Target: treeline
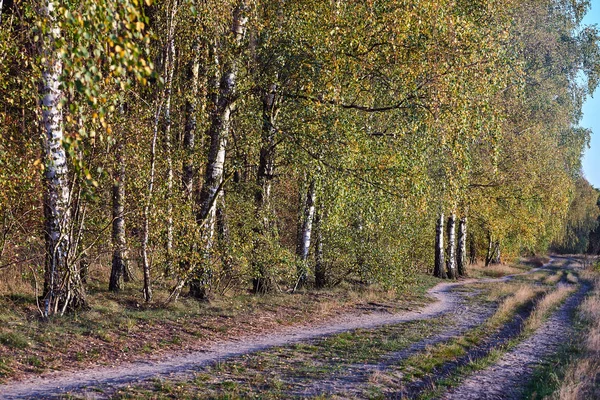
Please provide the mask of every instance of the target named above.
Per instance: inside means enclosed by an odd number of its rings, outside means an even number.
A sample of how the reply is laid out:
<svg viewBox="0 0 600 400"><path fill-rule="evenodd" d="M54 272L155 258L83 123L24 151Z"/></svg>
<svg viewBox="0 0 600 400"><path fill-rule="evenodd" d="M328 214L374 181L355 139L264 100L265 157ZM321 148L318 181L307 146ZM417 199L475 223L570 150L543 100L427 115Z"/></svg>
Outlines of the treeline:
<svg viewBox="0 0 600 400"><path fill-rule="evenodd" d="M590 186L581 177L580 159L591 132L578 127L582 102L596 87L599 69L598 31L580 23L590 4L580 0L372 0L368 1L148 0L6 0L0 3L0 168L1 268L44 283L35 288L44 316L85 306L88 271L105 280L106 287L118 293L129 280L142 289L146 301L175 301L182 292L201 300L229 291L265 292L332 285L347 281L392 287L409 282L419 271L454 276L465 271L467 260L485 259L487 263L519 253L544 251L563 232L570 203L592 199L575 195ZM158 297L152 295L155 287L165 288Z"/></svg>

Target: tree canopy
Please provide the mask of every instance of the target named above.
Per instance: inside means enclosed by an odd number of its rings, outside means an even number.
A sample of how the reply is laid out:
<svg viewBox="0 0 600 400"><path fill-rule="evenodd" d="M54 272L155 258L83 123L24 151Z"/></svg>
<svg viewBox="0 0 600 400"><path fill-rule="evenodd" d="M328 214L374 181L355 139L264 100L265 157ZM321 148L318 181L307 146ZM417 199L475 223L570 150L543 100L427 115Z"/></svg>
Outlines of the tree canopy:
<svg viewBox="0 0 600 400"><path fill-rule="evenodd" d="M556 248L583 251L597 216L596 194L581 174L581 156L592 132L579 126L582 104L598 85L600 53L598 29L581 22L591 3L585 0L456 0L370 1L150 0L17 0L4 3L0 13L0 142L0 266L46 277L41 299L57 296L56 312L85 305L69 292L77 285L83 294L89 266L100 277L108 276L112 259L111 290L119 291L123 280L143 275L145 300L153 302L152 286L165 289L157 301L172 301L188 286L191 295L205 300L216 294L247 290L261 292L353 281L395 287L433 270L436 223L448 216L462 220L471 255L492 259L491 252L510 256ZM63 150L67 164L57 164ZM64 261L56 260L64 247Z"/></svg>

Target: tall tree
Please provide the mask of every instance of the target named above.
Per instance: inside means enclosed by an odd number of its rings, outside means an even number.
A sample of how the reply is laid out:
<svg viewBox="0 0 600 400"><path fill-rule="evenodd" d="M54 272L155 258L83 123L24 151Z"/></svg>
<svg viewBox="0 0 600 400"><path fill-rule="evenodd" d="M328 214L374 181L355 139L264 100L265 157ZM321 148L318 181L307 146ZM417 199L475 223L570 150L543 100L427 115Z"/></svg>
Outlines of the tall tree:
<svg viewBox="0 0 600 400"><path fill-rule="evenodd" d="M467 274L467 215L462 215L459 221L459 225L458 242L456 259L457 261L457 270L458 276L466 276Z"/></svg>
<svg viewBox="0 0 600 400"><path fill-rule="evenodd" d="M109 290L117 292L123 289L123 281L131 279L128 270L128 255L126 239L125 222L125 188L126 170L124 156L123 142L119 141L115 147L115 162L113 174L112 199L112 233L113 253L111 274L109 284Z"/></svg>
<svg viewBox="0 0 600 400"><path fill-rule="evenodd" d="M316 207L316 195L317 191L316 186L316 180L313 176L308 179L308 184L306 196L304 198L304 203L299 205L302 207L299 234L297 239L296 254L298 258L298 281L295 288L304 286L307 282L308 274L308 258L312 236L314 219Z"/></svg>
<svg viewBox="0 0 600 400"><path fill-rule="evenodd" d="M446 272L444 258L444 251L445 253L444 244L444 213L440 213L437 219L436 225L435 246L435 255L434 276L440 278L444 279L447 277Z"/></svg>
<svg viewBox="0 0 600 400"><path fill-rule="evenodd" d="M45 316L56 314L64 314L65 310L83 307L86 303L85 291L81 281L78 268L68 256L70 251L70 236L68 230L71 218L67 155L64 146L64 139L62 106L63 96L60 79L62 74L63 64L57 44L61 39L61 31L57 19L57 1L47 0L40 11L46 32L41 46L42 78L40 85L41 107L41 126L43 131L42 150L44 155L45 183L44 209L45 223L46 258L43 311Z"/></svg>
<svg viewBox="0 0 600 400"><path fill-rule="evenodd" d="M457 279L456 264L456 216L454 211L448 218L447 229L448 233L447 268L447 275L449 279Z"/></svg>
<svg viewBox="0 0 600 400"><path fill-rule="evenodd" d="M218 98L211 116L211 122L208 134L210 138L210 145L204 180L200 196L200 208L197 218L198 222L202 224L203 240L206 252L210 253L213 245L216 216L217 201L224 182L225 158L232 116L236 103L236 83L238 76L238 71L241 60L240 48L246 32L246 26L248 21L247 12L247 5L245 1L241 1L233 12L233 20L231 31L233 38L234 55L226 65L219 86ZM207 261L197 276L192 282L190 288L190 294L199 299L206 299L211 272Z"/></svg>

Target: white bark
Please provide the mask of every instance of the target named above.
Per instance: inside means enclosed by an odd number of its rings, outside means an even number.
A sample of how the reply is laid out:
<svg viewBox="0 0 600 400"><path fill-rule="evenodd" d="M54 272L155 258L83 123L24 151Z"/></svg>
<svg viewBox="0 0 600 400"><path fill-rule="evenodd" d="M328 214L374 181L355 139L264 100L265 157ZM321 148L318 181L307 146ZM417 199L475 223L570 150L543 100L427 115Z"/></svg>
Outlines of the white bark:
<svg viewBox="0 0 600 400"><path fill-rule="evenodd" d="M434 276L441 278L446 278L445 266L444 259L444 214L445 213L441 212L438 217L436 224L435 258Z"/></svg>
<svg viewBox="0 0 600 400"><path fill-rule="evenodd" d="M300 233L299 242L297 245L297 255L299 259L298 273L299 277L297 286L301 286L306 283L307 275L307 263L310 247L313 224L315 212L316 188L316 184L315 179L311 179L308 189L304 206L303 219Z"/></svg>
<svg viewBox="0 0 600 400"><path fill-rule="evenodd" d="M194 165L195 133L197 125L197 112L199 85L200 57L199 54L199 42L194 45L194 58L190 67L188 79L189 79L190 89L186 103L186 120L184 128L184 135L183 144L185 155L183 163L182 185L185 201L191 201L193 193Z"/></svg>
<svg viewBox="0 0 600 400"><path fill-rule="evenodd" d="M467 217L463 216L460 220L459 225L458 243L457 258L457 271L459 276L466 276L467 250Z"/></svg>
<svg viewBox="0 0 600 400"><path fill-rule="evenodd" d="M171 110L172 85L175 66L175 42L174 38L175 24L175 19L178 5L178 1L174 0L172 6L167 37L167 41L165 71L165 89L164 96L165 100L163 132L165 144L167 163L167 191L166 195L167 209L167 229L166 252L167 266L166 271L170 270L172 260L173 238L173 204L172 200L174 179L172 157L172 140L171 133L172 127Z"/></svg>
<svg viewBox="0 0 600 400"><path fill-rule="evenodd" d="M315 183L313 179L310 184L309 190L307 196L305 211L305 215L303 225L300 246L298 254L300 258L304 261L308 258L308 255L310 246L313 223L315 211Z"/></svg>
<svg viewBox="0 0 600 400"><path fill-rule="evenodd" d="M495 245L495 249L494 253L493 262L495 264L500 264L501 262L500 241L496 241Z"/></svg>
<svg viewBox="0 0 600 400"><path fill-rule="evenodd" d="M215 222L216 204L216 198L222 184L227 143L231 121L231 114L235 107L235 92L239 59L234 58L224 73L219 86L219 94L210 127L209 134L211 141L204 183L200 197L201 207L198 221L205 222L205 238L208 244L208 248L212 247ZM232 31L235 36L236 47L240 45L246 31L247 18L244 13L246 4L242 4L234 13L234 19Z"/></svg>
<svg viewBox="0 0 600 400"><path fill-rule="evenodd" d="M456 228L455 230L456 222L456 216L454 212L453 212L448 219L448 223L447 227L448 231L448 257L447 264L448 274L448 278L452 279L456 279L457 275L456 270Z"/></svg>
<svg viewBox="0 0 600 400"><path fill-rule="evenodd" d="M61 34L56 18L56 5L50 0L45 5L41 12L46 21L48 32L42 45L42 79L40 88L42 112L41 123L43 130L42 148L44 156L45 180L44 212L45 218L46 262L44 312L46 316L58 313L64 313L67 308L73 308L85 305L85 296L78 269L69 263L70 239L68 231L71 217L67 157L63 144L64 137L63 128L63 116L61 107L62 91L60 87L60 77L62 73L62 61L57 53L55 45Z"/></svg>
<svg viewBox="0 0 600 400"><path fill-rule="evenodd" d="M145 301L149 303L152 299L152 294L150 268L148 253L149 229L150 207L151 207L154 187L155 174L156 152L157 136L158 138L160 116L162 109L160 103L157 107L155 116L154 131L151 143L150 154L150 174L148 182L145 206L144 205L143 224L143 230L141 248L142 246L142 257L144 282L143 291Z"/></svg>
<svg viewBox="0 0 600 400"><path fill-rule="evenodd" d="M235 107L236 87L239 59L238 54L226 65L219 86L218 95L212 115L209 131L210 145L204 181L200 195L200 210L197 217L197 221L202 227L202 236L207 256L213 250L217 201L224 182L224 168L227 144L231 121L231 116ZM245 0L234 11L232 30L235 47L239 48L245 34L247 21ZM192 282L189 290L193 296L200 299L206 299L206 291L210 283L212 272L207 268L203 268Z"/></svg>

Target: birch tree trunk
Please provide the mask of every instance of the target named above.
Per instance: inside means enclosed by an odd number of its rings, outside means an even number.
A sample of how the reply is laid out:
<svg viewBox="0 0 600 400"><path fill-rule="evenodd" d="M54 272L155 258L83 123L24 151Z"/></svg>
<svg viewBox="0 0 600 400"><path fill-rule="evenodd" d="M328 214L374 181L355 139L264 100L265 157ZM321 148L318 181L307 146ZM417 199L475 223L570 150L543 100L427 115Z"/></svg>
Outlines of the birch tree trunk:
<svg viewBox="0 0 600 400"><path fill-rule="evenodd" d="M457 279L456 264L456 217L454 212L449 216L447 228L448 232L448 239L447 252L448 258L447 262L448 278L451 279Z"/></svg>
<svg viewBox="0 0 600 400"><path fill-rule="evenodd" d="M500 264L501 262L500 243L499 241L496 241L494 245L494 249L492 261L493 264Z"/></svg>
<svg viewBox="0 0 600 400"><path fill-rule="evenodd" d="M159 131L160 115L162 110L162 106L159 102L156 109L154 125L154 131L151 143L150 152L150 176L149 176L146 196L143 217L143 228L141 248L142 252L143 278L144 278L143 289L144 298L146 302L150 302L152 299L152 294L150 268L148 253L149 233L149 226L150 210L152 203L155 176L156 150L157 140Z"/></svg>
<svg viewBox="0 0 600 400"><path fill-rule="evenodd" d="M493 255L493 244L491 232L488 232L488 247L486 256L485 261L485 265L486 267L489 266L492 261Z"/></svg>
<svg viewBox="0 0 600 400"><path fill-rule="evenodd" d="M126 178L125 163L123 157L123 144L121 140L115 150L115 167L113 177L112 200L112 215L113 219L112 228L112 240L113 248L112 267L109 285L109 290L115 292L122 290L125 277L129 278L127 273L128 269L127 264L128 258L126 241L124 212L125 194L125 176Z"/></svg>
<svg viewBox="0 0 600 400"><path fill-rule="evenodd" d="M235 54L231 62L224 67L224 72L219 85L219 93L214 112L211 118L211 124L209 129L210 145L204 181L200 195L200 210L197 217L198 223L202 224L203 240L208 258L214 243L214 236L216 212L216 205L219 193L222 188L224 176L224 167L227 144L231 121L231 115L235 107L235 95L238 66L241 55ZM232 31L234 38L235 46L234 53L239 53L239 48L245 34L247 21L246 13L246 5L244 0L234 11ZM206 299L211 272L207 263L206 267L199 272L199 277L193 281L189 291L191 295L202 300Z"/></svg>
<svg viewBox="0 0 600 400"><path fill-rule="evenodd" d="M323 256L323 224L324 212L323 207L324 206L320 205L317 210L315 216L315 272L315 287L318 289L325 287L326 283L326 273Z"/></svg>
<svg viewBox="0 0 600 400"><path fill-rule="evenodd" d="M307 280L308 267L307 263L310 247L313 224L315 212L316 182L314 178L311 177L304 205L303 218L297 246L297 256L299 261L298 266L298 281L296 288L304 286Z"/></svg>
<svg viewBox="0 0 600 400"><path fill-rule="evenodd" d="M459 222L458 244L457 253L457 270L459 276L466 276L467 274L466 270L467 256L467 216L462 216Z"/></svg>
<svg viewBox="0 0 600 400"><path fill-rule="evenodd" d="M60 78L62 71L62 62L56 48L56 43L62 34L56 20L57 14L55 1L48 0L41 10L41 15L45 19L47 32L41 47L42 62L42 80L40 84L41 108L42 108L41 125L43 130L42 141L42 149L45 169L44 178L45 183L44 202L46 256L45 269L43 312L46 317L53 314L63 314L67 310L79 308L86 305L85 291L76 264L70 262L68 255L71 250L69 230L71 214L70 209L70 194L68 180L68 169L66 152L63 146L64 135L63 130L63 117L60 103L63 95L60 85Z"/></svg>
<svg viewBox="0 0 600 400"><path fill-rule="evenodd" d="M172 86L173 78L175 67L175 42L174 38L175 20L178 5L178 1L174 0L172 6L170 15L167 39L165 71L166 76L164 98L165 102L164 111L164 121L162 127L165 147L167 166L166 178L167 182L166 200L167 208L167 236L165 245L166 249L166 264L165 273L170 273L172 267L173 249L173 184L174 180L172 156L172 131L171 108Z"/></svg>
<svg viewBox="0 0 600 400"><path fill-rule="evenodd" d="M440 278L445 279L446 275L444 258L444 213L440 213L437 220L436 225L435 255L434 268L434 276Z"/></svg>

